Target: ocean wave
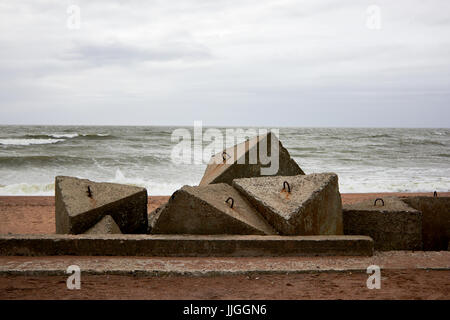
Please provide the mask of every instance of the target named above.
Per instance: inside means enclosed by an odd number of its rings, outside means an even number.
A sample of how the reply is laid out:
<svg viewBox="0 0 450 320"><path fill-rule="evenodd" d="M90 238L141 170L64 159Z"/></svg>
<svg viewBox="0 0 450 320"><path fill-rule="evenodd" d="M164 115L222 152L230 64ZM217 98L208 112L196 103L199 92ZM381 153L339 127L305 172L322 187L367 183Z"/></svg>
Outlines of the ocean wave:
<svg viewBox="0 0 450 320"><path fill-rule="evenodd" d="M89 140L108 139L112 139L116 137L112 135L105 133L96 133L90 134L92 133L88 133L86 134L80 134L74 139L84 139Z"/></svg>
<svg viewBox="0 0 450 320"><path fill-rule="evenodd" d="M59 165L63 164L66 165L70 164L75 165L83 165L83 163L92 163L92 159L78 157L66 156L60 156L56 155L52 156L42 155L33 155L29 156L0 156L0 165L3 167L20 167L24 165L31 166L36 168L40 168L44 166L53 165Z"/></svg>
<svg viewBox="0 0 450 320"><path fill-rule="evenodd" d="M70 138L68 139L77 137L80 135L77 133L67 133L63 134L49 134L49 136L56 138Z"/></svg>
<svg viewBox="0 0 450 320"><path fill-rule="evenodd" d="M431 179L427 180L417 180L411 179L408 181L403 180L400 178L394 178L390 180L382 179L381 180L375 179L364 179L360 177L340 175L339 178L339 190L343 193L362 193L385 192L432 192L436 190L438 192L450 192L450 181L439 181Z"/></svg>
<svg viewBox="0 0 450 320"><path fill-rule="evenodd" d="M53 138L60 139L68 139L73 138L78 136L78 133L57 133L53 134L27 134L19 138L32 139L49 139Z"/></svg>
<svg viewBox="0 0 450 320"><path fill-rule="evenodd" d="M401 140L399 143L400 146L420 145L432 145L441 146L445 146L447 145L439 141L426 139L409 139L407 140Z"/></svg>
<svg viewBox="0 0 450 320"><path fill-rule="evenodd" d="M107 133L45 133L41 134L28 134L24 136L23 137L23 138L32 139L46 139L50 138L63 139L70 139L79 137L84 138L82 137L89 138L100 138L111 137L111 135Z"/></svg>
<svg viewBox="0 0 450 320"><path fill-rule="evenodd" d="M23 139L11 138L9 139L0 139L0 145L22 146L35 145L54 144L60 142L65 141L65 139L54 139L50 138L44 139Z"/></svg>
<svg viewBox="0 0 450 320"><path fill-rule="evenodd" d="M133 177L125 176L120 169L116 169L115 176L113 179L107 180L107 182L130 185L146 188L148 193L152 195L170 195L174 192L179 189L184 185L189 184L187 181L180 181L166 182L150 180L146 180L138 177ZM192 186L195 184L191 182Z"/></svg>
<svg viewBox="0 0 450 320"><path fill-rule="evenodd" d="M438 192L450 192L450 181L435 181L431 180L427 181L401 181L397 178L390 181L385 181L369 180L350 176L340 175L339 178L340 182L339 187L341 193L361 193L384 192L432 192L435 190ZM173 181L169 182L146 180L140 178L126 177L119 171L113 179L90 179L94 181L116 183L137 186L146 188L149 195L170 195L184 185L195 185L195 183L184 181ZM21 183L6 185L0 185L0 196L22 195L35 196L54 196L54 182L48 183Z"/></svg>
<svg viewBox="0 0 450 320"><path fill-rule="evenodd" d="M146 188L149 195L170 195L184 185L189 184L187 181L179 181L168 182L147 180L137 177L128 177L123 174L120 169L117 169L113 178L107 179L103 179L88 177L87 178L93 181L115 183L136 186ZM33 196L54 196L54 190L55 186L53 181L46 183L19 183L7 185L0 185L0 196L24 195ZM191 182L191 186L196 184ZM87 177L79 177L83 179Z"/></svg>
<svg viewBox="0 0 450 320"><path fill-rule="evenodd" d="M434 131L432 133L433 135L444 136L448 134L448 132Z"/></svg>
<svg viewBox="0 0 450 320"><path fill-rule="evenodd" d="M376 135L370 135L364 137L366 138L391 138L394 136L387 134L374 134Z"/></svg>
<svg viewBox="0 0 450 320"><path fill-rule="evenodd" d="M41 183L43 184L35 183L16 183L18 184L4 185L0 185L0 195L6 196L17 195L31 195L46 196L50 196L54 195L54 183Z"/></svg>

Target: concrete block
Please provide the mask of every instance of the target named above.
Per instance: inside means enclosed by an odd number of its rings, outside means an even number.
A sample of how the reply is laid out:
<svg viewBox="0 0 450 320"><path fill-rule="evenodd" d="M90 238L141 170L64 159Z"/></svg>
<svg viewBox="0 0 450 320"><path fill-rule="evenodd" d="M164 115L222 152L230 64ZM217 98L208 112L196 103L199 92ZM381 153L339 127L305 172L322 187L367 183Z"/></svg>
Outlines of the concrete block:
<svg viewBox="0 0 450 320"><path fill-rule="evenodd" d="M415 209L422 212L422 232L423 250L434 250L432 251L446 250L450 239L450 197L429 197L420 196L416 197L406 197L402 199L406 204Z"/></svg>
<svg viewBox="0 0 450 320"><path fill-rule="evenodd" d="M0 235L0 256L54 256L63 255L86 256L129 256L180 257L253 257L266 256L270 257L285 256L373 256L373 242L370 237L360 236L299 236L223 235L73 235L53 235Z"/></svg>
<svg viewBox="0 0 450 320"><path fill-rule="evenodd" d="M146 189L133 186L109 183L99 183L88 180L71 177L58 176L55 180L55 193L56 233L80 234L86 231L103 218L104 216L109 215L113 218L123 233L146 233L148 224L147 217L147 193Z"/></svg>
<svg viewBox="0 0 450 320"><path fill-rule="evenodd" d="M151 232L154 234L258 234L263 235L276 233L270 226L247 201L233 188L226 184L215 184L211 185L194 187L190 186L185 186L173 194L168 203L157 212L151 215L151 223L152 227Z"/></svg>
<svg viewBox="0 0 450 320"><path fill-rule="evenodd" d="M229 148L213 156L210 161L206 169L203 177L199 185L201 186L210 184L223 183L232 184L232 180L237 178L256 177L263 175L260 170L271 166L259 157L259 150L267 150L267 152L262 152L263 155L271 156L272 143L278 144L279 156L278 171L272 175L292 176L305 174L295 161L290 157L289 153L279 140L275 134L269 132L268 134L254 137L242 143Z"/></svg>
<svg viewBox="0 0 450 320"><path fill-rule="evenodd" d="M148 230L147 234L150 234L152 229L153 229L160 215L162 209L163 210L167 205L167 203L164 203L152 211L148 214Z"/></svg>
<svg viewBox="0 0 450 320"><path fill-rule="evenodd" d="M307 175L264 177L237 179L233 180L233 186L245 196L280 234L285 235L338 235L343 233L342 220L342 205L337 175L333 173L320 173Z"/></svg>
<svg viewBox="0 0 450 320"><path fill-rule="evenodd" d="M364 235L372 237L374 241L374 246L376 250L422 250L422 213L406 204L398 198L393 197L383 198L384 206L380 199L375 206L375 199L363 201L359 203L344 205L343 209L344 227L344 234L349 235Z"/></svg>
<svg viewBox="0 0 450 320"><path fill-rule="evenodd" d="M121 234L120 228L118 226L110 215L105 215L100 221L87 231L86 230L85 234Z"/></svg>

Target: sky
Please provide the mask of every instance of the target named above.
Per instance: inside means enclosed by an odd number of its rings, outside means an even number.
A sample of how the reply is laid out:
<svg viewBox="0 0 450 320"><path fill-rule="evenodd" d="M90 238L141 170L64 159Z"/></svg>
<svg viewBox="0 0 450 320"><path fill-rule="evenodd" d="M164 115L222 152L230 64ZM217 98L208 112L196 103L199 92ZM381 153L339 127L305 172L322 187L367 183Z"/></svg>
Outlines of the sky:
<svg viewBox="0 0 450 320"><path fill-rule="evenodd" d="M335 0L179 0L175 1L49 0L0 0L0 124L127 125L192 125L195 120L202 121L204 126L405 127L450 127L450 0L399 0L393 1Z"/></svg>

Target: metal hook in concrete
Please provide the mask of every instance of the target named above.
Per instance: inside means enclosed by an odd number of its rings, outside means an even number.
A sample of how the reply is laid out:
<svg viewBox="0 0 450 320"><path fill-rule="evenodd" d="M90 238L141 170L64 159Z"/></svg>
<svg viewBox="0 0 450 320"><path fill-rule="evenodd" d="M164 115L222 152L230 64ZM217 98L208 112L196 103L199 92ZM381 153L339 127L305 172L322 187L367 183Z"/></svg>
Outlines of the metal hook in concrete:
<svg viewBox="0 0 450 320"><path fill-rule="evenodd" d="M227 159L227 156L229 156L226 151L223 151L222 153L222 157L224 163Z"/></svg>
<svg viewBox="0 0 450 320"><path fill-rule="evenodd" d="M234 204L234 199L231 197L230 197L224 202L228 203L230 199L231 201L230 209L231 208L233 208Z"/></svg>
<svg viewBox="0 0 450 320"><path fill-rule="evenodd" d="M434 197L438 197L437 191L434 191Z"/></svg>
<svg viewBox="0 0 450 320"><path fill-rule="evenodd" d="M283 190L286 190L286 186L287 186L287 190L289 194L291 191L291 189L289 183L286 181L284 181L283 184Z"/></svg>
<svg viewBox="0 0 450 320"><path fill-rule="evenodd" d="M374 203L374 207L375 205L376 207L377 201L381 201L382 202L382 206L386 205L385 204L383 199L381 198L377 198Z"/></svg>
<svg viewBox="0 0 450 320"><path fill-rule="evenodd" d="M90 188L90 185L89 187L88 185L87 190L88 197L92 198L92 192Z"/></svg>

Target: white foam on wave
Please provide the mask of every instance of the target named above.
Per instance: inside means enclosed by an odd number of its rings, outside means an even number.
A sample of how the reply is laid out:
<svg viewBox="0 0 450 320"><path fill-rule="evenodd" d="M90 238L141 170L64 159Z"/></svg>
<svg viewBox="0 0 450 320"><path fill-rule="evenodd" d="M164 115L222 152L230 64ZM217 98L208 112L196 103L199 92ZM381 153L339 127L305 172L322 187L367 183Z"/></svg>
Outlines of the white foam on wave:
<svg viewBox="0 0 450 320"><path fill-rule="evenodd" d="M365 193L388 192L430 192L434 191L443 192L450 192L450 179L416 179L418 180L410 179L393 178L389 180L381 179L378 180L374 179L368 179L343 176L339 176L339 188L341 193Z"/></svg>
<svg viewBox="0 0 450 320"><path fill-rule="evenodd" d="M339 176L339 188L341 193L361 193L384 192L431 192L436 190L438 192L450 192L450 180L438 181L404 181L394 180L390 182L382 181L374 181L350 178ZM185 181L177 181L169 182L146 180L135 177L125 177L122 172L118 169L113 179L90 179L98 182L102 181L137 186L146 188L149 195L170 195L184 185L188 184L195 185L195 183L189 183ZM54 183L16 183L18 184L0 185L0 196L21 195L48 196L54 196Z"/></svg>
<svg viewBox="0 0 450 320"><path fill-rule="evenodd" d="M77 137L80 135L77 133L56 133L54 134L47 134L50 136L54 138L68 138L68 139Z"/></svg>
<svg viewBox="0 0 450 320"><path fill-rule="evenodd" d="M119 168L115 173L115 177L107 182L131 185L141 187L143 187L147 189L149 195L170 195L177 190L187 183L179 182L166 182L150 180L145 180L141 178L135 177L126 177Z"/></svg>
<svg viewBox="0 0 450 320"><path fill-rule="evenodd" d="M94 177L79 177L82 178L86 178L98 182L106 182L130 185L146 188L149 195L170 195L187 183L180 181L174 182L170 182L147 180L137 177L128 177L124 175L120 169L117 169L113 178L109 179ZM33 196L54 196L54 182L49 182L47 183L20 183L5 185L0 185L0 196L24 195Z"/></svg>
<svg viewBox="0 0 450 320"><path fill-rule="evenodd" d="M54 183L41 184L37 183L36 184L22 183L16 183L18 184L4 185L0 185L0 195L7 196L27 195L28 196L32 195L39 196L54 196Z"/></svg>
<svg viewBox="0 0 450 320"><path fill-rule="evenodd" d="M64 139L54 139L48 138L50 139L0 139L0 145L16 145L21 146L34 145L53 144L58 142L65 141Z"/></svg>

